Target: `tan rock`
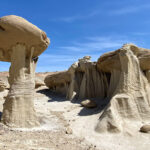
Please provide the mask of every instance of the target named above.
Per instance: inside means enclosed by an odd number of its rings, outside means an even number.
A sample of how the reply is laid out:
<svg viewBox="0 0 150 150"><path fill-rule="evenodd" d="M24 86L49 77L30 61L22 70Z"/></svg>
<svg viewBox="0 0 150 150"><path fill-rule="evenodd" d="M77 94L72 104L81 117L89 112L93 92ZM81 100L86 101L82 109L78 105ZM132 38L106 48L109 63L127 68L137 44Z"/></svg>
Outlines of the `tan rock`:
<svg viewBox="0 0 150 150"><path fill-rule="evenodd" d="M66 130L66 134L72 134L73 133L71 128L69 127L67 127Z"/></svg>
<svg viewBox="0 0 150 150"><path fill-rule="evenodd" d="M35 88L38 88L42 86L46 86L45 85L44 81L40 80L42 79L36 78L35 79Z"/></svg>
<svg viewBox="0 0 150 150"><path fill-rule="evenodd" d="M89 108L93 108L97 107L97 105L95 101L87 99L87 100L82 101L81 104L83 107Z"/></svg>
<svg viewBox="0 0 150 150"><path fill-rule="evenodd" d="M98 59L97 64L97 68L102 71L106 72L110 72L114 70L114 69L117 70L121 70L121 65L119 59L119 54L122 49L130 49L139 60L140 66L142 70L150 70L150 50L148 49L140 48L133 44L126 44L124 45L123 46L123 47L115 51L109 52L104 54Z"/></svg>
<svg viewBox="0 0 150 150"><path fill-rule="evenodd" d="M57 72L53 74L46 76L45 80L44 81L46 86L50 88L48 89L50 89L58 93L60 93L64 95L66 95L68 88L68 86L71 80L71 76L67 71L63 71L61 72Z"/></svg>
<svg viewBox="0 0 150 150"><path fill-rule="evenodd" d="M90 60L90 56L86 56L84 57L73 64L71 66L68 70L68 71L63 72L59 72L48 76L45 78L45 82L46 86L53 90L66 96L67 99L71 100L75 98L77 99L90 98L96 97L103 98L106 96L106 90L108 85L107 83L107 79L105 74L101 72L97 71L96 64L95 62L91 62Z"/></svg>
<svg viewBox="0 0 150 150"><path fill-rule="evenodd" d="M137 122L141 123L143 121L149 122L150 120L150 92L149 94L150 86L148 82L148 81L141 68L139 60L137 56L133 51L130 46L124 46L118 53L121 68L119 72L117 68L114 68L114 69L111 73L110 83L108 91L110 91L107 96L110 98L110 102L100 117L99 122L96 128L96 131L101 133L102 132L119 132L128 131L128 125L136 124ZM111 85L111 84L115 84L116 85Z"/></svg>
<svg viewBox="0 0 150 150"><path fill-rule="evenodd" d="M35 77L35 69L38 58L39 55L47 48L49 44L49 40L44 32L24 19L20 17L12 15L11 16L7 16L0 18L0 49L1 53L0 60L3 61L7 61L11 62L9 73L9 78L8 80L10 85L10 89L5 101L3 108L3 112L1 121L6 125L12 127L32 127L40 125L34 109L34 105L33 101L34 99Z"/></svg>
<svg viewBox="0 0 150 150"><path fill-rule="evenodd" d="M34 58L41 54L47 47L49 44L49 40L44 32L34 25L23 18L18 16L12 15L8 15L10 16L5 16L1 18L0 19L0 60L2 61L6 61L11 62L11 58L12 48L14 46L18 43L21 43L25 45L26 47L26 54L29 58L30 55L31 47L34 47L34 50L32 58Z"/></svg>
<svg viewBox="0 0 150 150"><path fill-rule="evenodd" d="M150 73L150 67L149 58L150 50L138 47L132 44L126 44L121 48L115 51L107 53L103 55L99 58L97 63L90 61L90 57L85 57L79 60L70 67L66 73L69 73L71 78L69 79L67 88L66 93L66 97L71 100L75 98L82 99L98 98L102 101L98 104L106 105L105 109L101 113L99 121L96 127L96 131L100 133L105 132L110 132L114 133L122 132L132 132L132 129L129 131L129 128L131 128L131 124L135 129L136 124L143 122L149 122L150 120ZM90 107L94 105L92 101L83 101L81 104L86 107ZM58 83L61 78L61 73L57 79ZM55 84L51 84L53 88L54 86L58 86ZM65 73L63 77L64 79Z"/></svg>
<svg viewBox="0 0 150 150"><path fill-rule="evenodd" d="M140 132L149 133L150 131L150 125L144 125L140 128Z"/></svg>
<svg viewBox="0 0 150 150"><path fill-rule="evenodd" d="M0 92L1 92L8 88L8 85L4 82L1 80L0 81Z"/></svg>

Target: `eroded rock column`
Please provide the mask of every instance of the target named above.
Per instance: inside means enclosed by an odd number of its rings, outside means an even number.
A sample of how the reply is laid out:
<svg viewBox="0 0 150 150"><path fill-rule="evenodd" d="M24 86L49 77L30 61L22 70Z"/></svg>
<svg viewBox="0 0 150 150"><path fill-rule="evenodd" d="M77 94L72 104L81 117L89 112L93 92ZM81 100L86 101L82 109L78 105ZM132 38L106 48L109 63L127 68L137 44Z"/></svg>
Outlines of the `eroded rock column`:
<svg viewBox="0 0 150 150"><path fill-rule="evenodd" d="M126 132L131 133L134 131L131 128L138 130L138 124L142 124L143 123L148 124L150 121L150 109L149 105L150 97L149 91L150 87L149 86L148 81L144 75L140 67L139 61L137 57L131 50L127 48L120 49L119 56L121 67L121 71L118 79L118 83L116 82L116 78L114 83L117 83L116 88L117 89L114 89L112 93L112 97L109 104L108 105L101 116L98 124L96 128L96 131L101 132L115 132L128 131Z"/></svg>
<svg viewBox="0 0 150 150"><path fill-rule="evenodd" d="M38 126L39 124L34 107L34 101L33 103L34 97L35 77L35 75L36 59L32 59L33 51L34 53L34 48L30 48L32 49L27 51L26 46L21 44L18 44L12 48L11 61L11 66L9 72L9 78L10 90L7 97L5 102L4 105L2 117L2 122L8 126L13 127L28 127L26 128Z"/></svg>

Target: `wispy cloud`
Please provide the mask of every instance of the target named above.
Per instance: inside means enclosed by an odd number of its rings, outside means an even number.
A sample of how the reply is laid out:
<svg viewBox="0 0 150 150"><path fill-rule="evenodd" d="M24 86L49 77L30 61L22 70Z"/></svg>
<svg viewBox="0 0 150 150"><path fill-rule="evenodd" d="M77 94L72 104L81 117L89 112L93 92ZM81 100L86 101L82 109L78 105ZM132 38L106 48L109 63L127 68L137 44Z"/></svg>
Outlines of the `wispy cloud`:
<svg viewBox="0 0 150 150"><path fill-rule="evenodd" d="M101 12L99 11L95 10L87 14L78 14L73 16L69 16L56 19L54 20L57 21L61 21L69 23L76 21L81 20L87 19L95 16L99 14Z"/></svg>
<svg viewBox="0 0 150 150"><path fill-rule="evenodd" d="M37 72L54 71L60 71L67 70L74 62L78 61L78 59L83 57L86 55L84 54L75 55L75 53L73 53L68 55L69 54L64 55L56 54L50 55L52 54L42 54L39 58L38 64L36 70ZM90 60L95 61L100 57L98 56L102 55L99 53L98 55L92 54L86 54L89 55L93 58Z"/></svg>
<svg viewBox="0 0 150 150"><path fill-rule="evenodd" d="M137 5L123 6L124 7L120 6L119 8L114 8L116 7L109 9L105 6L107 8L103 9L105 8L96 9L90 12L91 13L86 13L78 14L70 16L66 16L59 18L54 19L53 21L60 21L68 23L71 23L76 21L88 19L99 15L103 15L103 14L107 16L107 15L111 16L109 15L122 15L136 13L141 11L145 11L146 9L150 9L150 4L145 4L141 5Z"/></svg>
<svg viewBox="0 0 150 150"><path fill-rule="evenodd" d="M146 9L149 9L150 7L150 6L148 3L147 5L145 4L143 5L139 5L131 6L121 7L123 8L113 10L109 12L109 15L122 15L127 14L134 13L142 11Z"/></svg>
<svg viewBox="0 0 150 150"><path fill-rule="evenodd" d="M90 56L92 57L91 61L95 61L105 52L115 50L119 48L124 44L130 42L128 41L135 43L136 45L136 42L131 40L128 40L128 38L123 36L119 36L115 37L116 36L110 37L112 36L104 37L100 36L97 36L93 37L86 37L80 41L76 40L78 41L69 42L67 42L71 44L67 45L64 45L59 47L55 47L54 52L56 48L60 52L57 54L45 54L47 53L42 54L39 58L39 61L37 67L37 72L48 71L58 71L67 70L74 62L78 61L78 59L83 57L86 56ZM59 53L61 52L63 52L64 53Z"/></svg>
<svg viewBox="0 0 150 150"><path fill-rule="evenodd" d="M150 34L150 32L135 32L130 34L133 34L131 35L142 36L149 36Z"/></svg>
<svg viewBox="0 0 150 150"><path fill-rule="evenodd" d="M74 42L74 43L71 47L70 45L68 46L62 46L58 48L69 51L84 53L88 53L101 52L107 51L109 49L111 50L112 49L121 47L124 43L128 43L130 41L126 39L117 39L109 37L87 37L86 40L86 42Z"/></svg>

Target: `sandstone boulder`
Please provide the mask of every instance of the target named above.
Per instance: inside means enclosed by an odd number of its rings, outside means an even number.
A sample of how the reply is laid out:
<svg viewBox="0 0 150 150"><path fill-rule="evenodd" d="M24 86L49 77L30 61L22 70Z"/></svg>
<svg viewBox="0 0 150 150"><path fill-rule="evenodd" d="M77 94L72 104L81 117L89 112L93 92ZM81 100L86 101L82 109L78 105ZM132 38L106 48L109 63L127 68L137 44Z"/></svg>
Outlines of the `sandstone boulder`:
<svg viewBox="0 0 150 150"><path fill-rule="evenodd" d="M150 125L144 125L140 128L140 132L149 133L150 131Z"/></svg>
<svg viewBox="0 0 150 150"><path fill-rule="evenodd" d="M7 83L1 80L0 81L0 92L1 92L7 89L8 87Z"/></svg>
<svg viewBox="0 0 150 150"><path fill-rule="evenodd" d="M97 105L95 101L87 99L88 100L83 100L81 103L82 106L88 108L93 108L97 107Z"/></svg>
<svg viewBox="0 0 150 150"><path fill-rule="evenodd" d="M43 82L41 79L38 78L35 78L35 87L36 89L42 86L45 86L44 80Z"/></svg>
<svg viewBox="0 0 150 150"><path fill-rule="evenodd" d="M62 95L66 95L70 81L71 81L71 76L68 71L64 71L60 72L57 72L47 76L46 77L44 81L46 86L50 88L49 89L58 93L61 93Z"/></svg>
<svg viewBox="0 0 150 150"><path fill-rule="evenodd" d="M116 70L121 70L121 66L119 58L119 54L122 49L127 48L131 50L138 59L140 64L141 69L144 70L150 70L150 50L148 49L140 48L133 44L125 44L123 47L115 51L109 52L104 54L98 59L97 63L97 67L98 69L103 71L106 72L111 72L115 69Z"/></svg>

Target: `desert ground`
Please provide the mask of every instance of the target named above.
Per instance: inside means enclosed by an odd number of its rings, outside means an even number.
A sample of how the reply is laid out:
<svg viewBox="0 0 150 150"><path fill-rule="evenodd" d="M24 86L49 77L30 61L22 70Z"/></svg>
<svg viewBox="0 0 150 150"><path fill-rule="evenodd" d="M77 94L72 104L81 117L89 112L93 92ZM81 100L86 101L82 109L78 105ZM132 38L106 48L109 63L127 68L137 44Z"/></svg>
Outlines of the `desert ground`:
<svg viewBox="0 0 150 150"><path fill-rule="evenodd" d="M5 126L4 127L1 123L0 128L0 149L7 150L51 150L55 149L66 150L75 150L79 149L84 150L96 149L96 146L87 142L86 141L84 137L82 138L76 137L78 136L73 135L72 130L70 127L70 122L75 121L75 118L72 118L72 117L67 120L64 115L67 111L68 113L72 110L76 109L79 105L80 104L73 105L67 101L65 101L65 98L59 95L56 95L52 93L48 90L46 86L42 87L37 89L35 93L35 108L39 118L41 125L40 127L29 129L10 129ZM4 91L0 93L1 98L0 103L0 111L2 112L4 100L4 97L8 94L8 90ZM8 74L7 72L2 72L1 71L0 76L3 81L7 82L7 78ZM45 74L38 73L36 76L42 80L47 74L53 74L51 73L43 73Z"/></svg>
<svg viewBox="0 0 150 150"><path fill-rule="evenodd" d="M63 96L50 91L46 86L41 86L35 90L35 98L34 102L36 111L41 124L41 126L35 128L27 129L15 129L9 128L1 124L0 125L0 150L127 150L125 149L132 150L146 150L150 145L149 141L150 137L150 134L141 133L139 132L136 137L131 135L111 134L101 134L97 133L94 129L99 119L100 114L99 107L92 109L84 108L80 106L80 101L74 101L70 102ZM0 99L0 112L2 112L4 100L4 98L7 94L8 90L6 90L0 93L1 98ZM7 82L7 78L8 74L7 72L1 72L0 76L3 81ZM39 73L35 75L37 78L44 79L45 76L53 73Z"/></svg>

